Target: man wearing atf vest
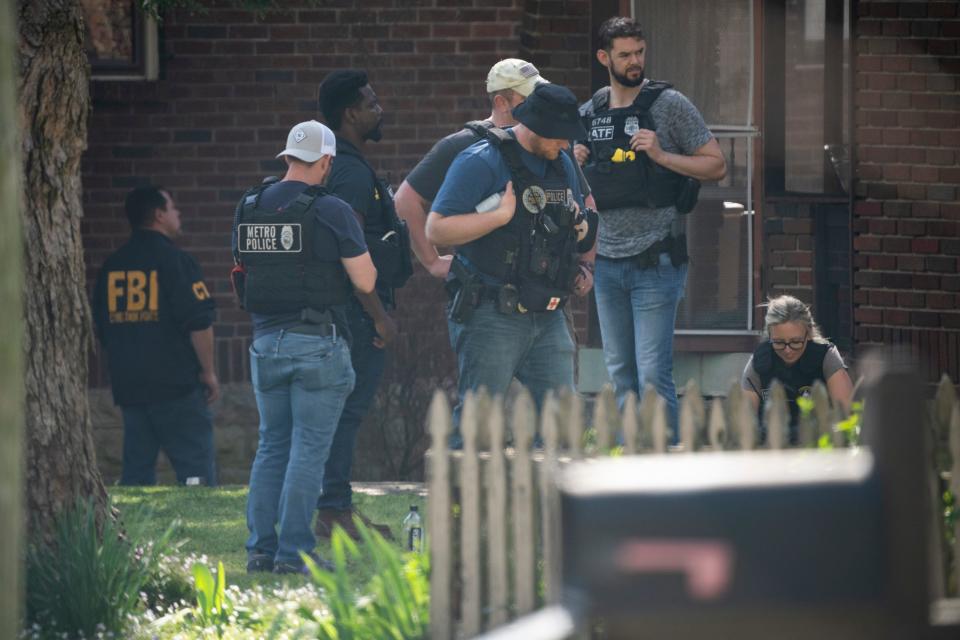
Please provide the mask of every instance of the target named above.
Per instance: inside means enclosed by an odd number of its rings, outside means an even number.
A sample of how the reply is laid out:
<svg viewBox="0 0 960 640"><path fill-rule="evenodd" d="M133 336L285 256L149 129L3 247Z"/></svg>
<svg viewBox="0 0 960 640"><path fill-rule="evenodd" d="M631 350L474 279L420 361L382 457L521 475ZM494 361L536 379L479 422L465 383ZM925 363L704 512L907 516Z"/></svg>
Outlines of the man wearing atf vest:
<svg viewBox="0 0 960 640"><path fill-rule="evenodd" d="M676 439L677 429L677 398L673 375L673 334L677 309L684 292L687 274L686 236L674 230L680 228L679 214L689 213L695 204L700 180L719 180L727 169L719 146L691 101L666 83L645 79L646 42L640 27L632 18L614 17L600 25L597 58L609 71L610 85L602 88L580 109L589 136L573 150L592 188L600 216L594 288L606 364L621 406L627 392L640 393L649 383L667 402L669 423Z"/></svg>
<svg viewBox="0 0 960 640"><path fill-rule="evenodd" d="M397 212L408 224L415 255L427 271L436 278L446 279L453 255L440 256L436 247L427 240L425 234L426 217L451 164L459 153L485 137L486 130L492 127L506 128L516 124L512 112L533 90L536 85L548 81L541 76L534 65L521 59L509 58L495 63L489 71L486 81L486 89L491 105L489 118L467 123L462 129L439 140L408 175L397 190L395 201ZM592 287L592 273L585 271L585 283L576 293L585 297ZM588 205L591 209L590 189L577 164L582 189Z"/></svg>
<svg viewBox="0 0 960 640"><path fill-rule="evenodd" d="M97 336L106 351L114 400L121 407L124 423L122 485L151 485L156 483L155 466L159 450L163 450L175 470L178 483L216 485L215 456L211 415L208 405L219 397L219 385L215 370L213 328L215 306L196 261L173 243L181 234L180 213L169 192L156 186L141 186L126 196L125 211L133 231L129 241L105 260L96 282L92 304Z"/></svg>
<svg viewBox="0 0 960 640"><path fill-rule="evenodd" d="M381 140L382 110L365 72L353 70L339 70L328 74L319 87L319 108L324 119L337 135L337 153L327 185L331 193L345 201L359 219L378 274L376 290L379 297L374 306L363 308L355 301L348 305L348 320L354 339L351 356L357 384L346 402L325 469L323 494L319 500L316 527L317 535L328 539L337 523L356 540L360 538L353 519L354 514L386 537L392 538L390 527L373 523L353 507L350 479L358 429L374 398L385 368L385 348L395 337L397 328L383 307L395 307L395 289L402 287L413 271L409 237L406 227L399 219L393 206L393 191L387 183L379 179L365 156L367 142Z"/></svg>
<svg viewBox="0 0 960 640"><path fill-rule="evenodd" d="M518 124L510 130L490 128L486 140L464 150L451 165L426 221L426 237L432 244L458 247L447 286L453 296L448 312L448 328L458 364L460 402L454 412L454 422L458 425L464 394L483 386L492 394L504 394L514 377L529 388L539 407L547 391L574 386L574 344L562 310L570 295L585 284L583 256L591 251L595 237L583 212L584 201L574 163L564 151L571 141L586 136L577 113L577 100L567 87L541 82L512 113Z"/></svg>
<svg viewBox="0 0 960 640"><path fill-rule="evenodd" d="M347 309L356 295L367 306L377 304L374 286L377 275L360 228L350 207L323 188L336 152L335 138L330 129L317 121L306 121L293 127L281 154L288 167L282 181L271 180L246 192L237 207L233 238L235 257L234 284L244 308L251 313L254 333L250 351L251 378L260 415L259 443L250 478L247 518L249 532L247 572L295 573L305 570L300 552L312 554L316 541L312 529L313 513L324 483L323 471L345 401L353 389L355 377L351 366ZM331 565L315 557L327 569Z"/></svg>

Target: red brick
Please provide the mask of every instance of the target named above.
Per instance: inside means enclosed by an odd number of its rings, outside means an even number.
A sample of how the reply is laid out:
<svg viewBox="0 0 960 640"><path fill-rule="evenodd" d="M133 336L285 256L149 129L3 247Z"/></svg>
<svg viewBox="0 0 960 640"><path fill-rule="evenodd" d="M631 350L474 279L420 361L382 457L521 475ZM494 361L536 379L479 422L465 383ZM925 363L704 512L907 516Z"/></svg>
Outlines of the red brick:
<svg viewBox="0 0 960 640"><path fill-rule="evenodd" d="M929 164L945 166L946 165L952 165L955 161L955 151L948 149L927 149L926 154L926 160Z"/></svg>
<svg viewBox="0 0 960 640"><path fill-rule="evenodd" d="M915 253L937 253L940 249L940 242L932 238L918 238L909 244Z"/></svg>
<svg viewBox="0 0 960 640"><path fill-rule="evenodd" d="M859 236L854 238L853 245L855 251L863 251L878 252L882 250L882 242L880 238L867 236Z"/></svg>
<svg viewBox="0 0 960 640"><path fill-rule="evenodd" d="M910 323L910 312L898 309L885 309L882 313L882 320L883 324L898 326L908 326Z"/></svg>
<svg viewBox="0 0 960 640"><path fill-rule="evenodd" d="M910 240L906 238L884 238L882 242L883 251L894 253L905 253L910 251Z"/></svg>
<svg viewBox="0 0 960 640"><path fill-rule="evenodd" d="M935 327L940 326L940 314L932 312L922 311L914 311L910 313L911 323L916 326L923 327Z"/></svg>
<svg viewBox="0 0 960 640"><path fill-rule="evenodd" d="M886 219L873 219L869 221L869 230L871 234L891 235L896 233L897 229L897 221Z"/></svg>
<svg viewBox="0 0 960 640"><path fill-rule="evenodd" d="M868 268L876 270L893 270L897 268L897 257L890 255L870 255L868 258Z"/></svg>
<svg viewBox="0 0 960 640"><path fill-rule="evenodd" d="M927 304L931 309L946 310L957 310L958 296L944 293L931 293L927 295Z"/></svg>
<svg viewBox="0 0 960 640"><path fill-rule="evenodd" d="M922 221L905 219L898 221L897 226L899 234L909 236L920 236L926 234L926 224Z"/></svg>
<svg viewBox="0 0 960 640"><path fill-rule="evenodd" d="M870 306L881 307L891 307L896 305L897 295L895 292L882 290L874 290L869 292L868 298Z"/></svg>
<svg viewBox="0 0 960 640"><path fill-rule="evenodd" d="M941 279L939 276L928 274L915 274L912 279L912 287L916 289L925 290L935 290L940 288L941 284Z"/></svg>
<svg viewBox="0 0 960 640"><path fill-rule="evenodd" d="M924 294L912 292L897 292L896 297L898 306L910 308L922 308L925 303L925 298Z"/></svg>
<svg viewBox="0 0 960 640"><path fill-rule="evenodd" d="M913 256L907 255L897 257L896 262L896 268L902 271L909 271L914 272L923 271L925 267L923 258L919 256Z"/></svg>

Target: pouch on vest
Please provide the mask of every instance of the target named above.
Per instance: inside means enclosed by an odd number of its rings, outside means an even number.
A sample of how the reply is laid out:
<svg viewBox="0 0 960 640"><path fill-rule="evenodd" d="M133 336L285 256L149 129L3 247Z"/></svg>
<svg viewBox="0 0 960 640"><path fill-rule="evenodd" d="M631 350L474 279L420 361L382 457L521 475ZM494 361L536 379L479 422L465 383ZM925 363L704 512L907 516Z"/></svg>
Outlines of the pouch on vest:
<svg viewBox="0 0 960 640"><path fill-rule="evenodd" d="M372 260L378 271L378 280L391 288L400 288L406 284L413 272L409 231L405 221L398 219L394 228L383 234L376 232L365 232L364 235Z"/></svg>

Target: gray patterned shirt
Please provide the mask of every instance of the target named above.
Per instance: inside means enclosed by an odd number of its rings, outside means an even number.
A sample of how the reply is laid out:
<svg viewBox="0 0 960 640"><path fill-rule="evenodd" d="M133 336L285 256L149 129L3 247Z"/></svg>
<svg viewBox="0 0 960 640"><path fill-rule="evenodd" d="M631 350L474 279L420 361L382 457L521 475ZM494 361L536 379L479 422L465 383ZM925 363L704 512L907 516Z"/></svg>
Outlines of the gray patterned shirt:
<svg viewBox="0 0 960 640"><path fill-rule="evenodd" d="M668 236L674 219L677 214L675 206L651 209L635 207L612 209L600 211L597 251L599 255L610 258L622 258L639 254L654 243ZM671 153L691 155L713 137L696 107L681 93L671 88L663 92L650 108L650 116L656 124L656 130L659 143L663 150Z"/></svg>

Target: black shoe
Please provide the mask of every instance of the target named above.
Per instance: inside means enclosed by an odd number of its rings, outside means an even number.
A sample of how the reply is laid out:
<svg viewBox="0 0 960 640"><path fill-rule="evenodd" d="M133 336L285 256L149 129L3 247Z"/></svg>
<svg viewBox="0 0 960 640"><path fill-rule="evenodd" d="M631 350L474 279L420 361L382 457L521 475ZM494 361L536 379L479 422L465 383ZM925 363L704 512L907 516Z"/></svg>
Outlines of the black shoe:
<svg viewBox="0 0 960 640"><path fill-rule="evenodd" d="M273 566L273 573L282 575L293 574L310 575L310 571L305 563L279 562ZM312 552L308 554L320 570L330 572L335 572L335 565Z"/></svg>
<svg viewBox="0 0 960 640"><path fill-rule="evenodd" d="M270 555L262 553L249 554L247 565L247 574L253 573L264 572L268 573L274 571L274 558Z"/></svg>

